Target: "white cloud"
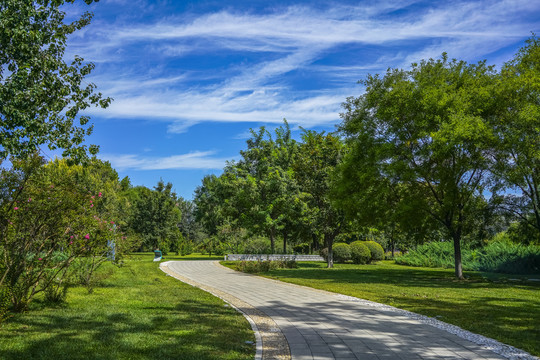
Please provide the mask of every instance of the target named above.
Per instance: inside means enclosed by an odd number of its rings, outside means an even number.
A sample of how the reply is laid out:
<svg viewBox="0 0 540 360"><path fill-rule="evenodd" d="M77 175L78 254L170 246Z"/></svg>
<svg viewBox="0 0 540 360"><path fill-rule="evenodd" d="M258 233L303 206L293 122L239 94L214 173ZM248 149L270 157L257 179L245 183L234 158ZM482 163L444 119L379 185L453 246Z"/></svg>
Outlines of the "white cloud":
<svg viewBox="0 0 540 360"><path fill-rule="evenodd" d="M159 170L182 169L221 169L225 166L226 161L231 159L211 157L216 153L212 151L197 151L186 154L163 157L149 157L131 154L116 155L114 154L100 154L101 158L110 162L113 167L121 171L128 170Z"/></svg>
<svg viewBox="0 0 540 360"><path fill-rule="evenodd" d="M520 0L449 2L420 12L391 14L414 4L414 0L398 2L389 0L368 5L348 6L333 4L326 9L317 10L307 7L294 6L264 14L223 11L203 15L169 16L150 24L126 25L122 23L99 27L94 34L74 39L77 50L90 50L90 60L107 63L99 66L100 75L94 79L103 93L116 99L108 110L98 114L110 117L152 119L169 122L169 133L185 132L190 126L204 121L227 122L257 122L280 123L284 117L294 124L305 126L336 123L339 118L340 105L348 95L358 95L359 87L354 84L368 72L384 72L387 67L405 67L424 58L437 57L446 50L450 57L476 60L513 44L539 28L539 20L522 21L524 14L539 13L539 2ZM255 53L259 55L254 61L233 62L227 67L197 74L166 68L166 59L175 58L201 59L219 54L223 49L235 54ZM300 71L310 74L304 76L326 82L327 87L321 91L297 88L284 75ZM154 73L141 74L138 68L130 68L132 57L155 63ZM330 54L339 54L345 44L359 50L355 53L346 53L339 63L319 63ZM367 45L378 48L374 54L365 54L360 51Z"/></svg>

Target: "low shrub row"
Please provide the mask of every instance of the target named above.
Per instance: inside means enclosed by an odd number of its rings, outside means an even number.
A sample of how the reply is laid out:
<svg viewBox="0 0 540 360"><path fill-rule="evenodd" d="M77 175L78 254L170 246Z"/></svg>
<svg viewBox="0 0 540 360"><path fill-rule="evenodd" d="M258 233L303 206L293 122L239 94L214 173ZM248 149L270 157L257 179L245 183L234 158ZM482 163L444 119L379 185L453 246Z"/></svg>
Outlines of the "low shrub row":
<svg viewBox="0 0 540 360"><path fill-rule="evenodd" d="M350 261L356 264L365 264L385 259L384 258L384 250L381 245L374 241L355 241L350 244L344 243L338 243L333 246L333 260L337 263L344 263ZM320 255L326 260L328 259L328 249L326 248L321 251Z"/></svg>
<svg viewBox="0 0 540 360"><path fill-rule="evenodd" d="M492 272L515 274L533 274L540 273L540 246L516 244L508 241L492 241L482 248L476 249L470 249L466 248L462 249L462 262L464 270ZM417 247L416 249L396 258L396 263L404 265L430 267L435 267L450 268L454 267L454 251L452 242L432 242Z"/></svg>
<svg viewBox="0 0 540 360"><path fill-rule="evenodd" d="M287 268L298 268L297 264L295 260L266 260L262 261L241 261L236 264L236 270L247 273L252 273L267 272L273 270Z"/></svg>

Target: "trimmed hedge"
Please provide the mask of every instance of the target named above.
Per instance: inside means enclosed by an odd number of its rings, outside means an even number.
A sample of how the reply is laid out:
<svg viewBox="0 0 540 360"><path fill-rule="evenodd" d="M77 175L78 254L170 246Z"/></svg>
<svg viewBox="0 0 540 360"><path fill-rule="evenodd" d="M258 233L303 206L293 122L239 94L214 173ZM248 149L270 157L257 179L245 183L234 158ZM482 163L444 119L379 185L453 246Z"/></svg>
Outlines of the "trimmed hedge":
<svg viewBox="0 0 540 360"><path fill-rule="evenodd" d="M369 249L371 253L370 263L371 262L383 260L384 260L384 250L380 244L374 241L365 241L364 243Z"/></svg>
<svg viewBox="0 0 540 360"><path fill-rule="evenodd" d="M371 258L371 252L367 245L362 241L355 241L350 244L351 254L352 261L356 264L365 264L369 262Z"/></svg>
<svg viewBox="0 0 540 360"><path fill-rule="evenodd" d="M333 246L333 258L334 262L340 263L344 263L349 260L351 259L351 249L349 245L345 243L338 243Z"/></svg>

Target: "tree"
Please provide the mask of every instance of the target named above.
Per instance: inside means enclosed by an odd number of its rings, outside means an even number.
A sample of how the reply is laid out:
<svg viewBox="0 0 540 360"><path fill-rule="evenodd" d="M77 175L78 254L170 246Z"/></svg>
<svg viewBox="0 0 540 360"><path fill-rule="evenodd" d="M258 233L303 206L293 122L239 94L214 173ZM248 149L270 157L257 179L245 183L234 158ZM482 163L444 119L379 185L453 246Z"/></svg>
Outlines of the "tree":
<svg viewBox="0 0 540 360"><path fill-rule="evenodd" d="M153 190L143 188L138 199L134 203L130 220L129 221L129 227L139 234L143 239L142 247L153 250L159 248L165 252L170 251L177 251L181 237L181 233L177 225L181 222L181 214L179 209L176 195L172 190L172 183L165 184L161 179Z"/></svg>
<svg viewBox="0 0 540 360"><path fill-rule="evenodd" d="M284 125L276 129L275 138L262 126L257 133L252 129L252 137L247 141L248 149L241 151L242 159L235 164L236 172L242 184L239 188L243 189L242 198L242 204L249 206L249 210L245 212L246 227L253 233L263 234L269 237L272 253L275 253L275 241L280 234L283 240L283 251L286 252L289 236L298 227L304 207L303 198L291 167L297 152L297 142L292 138L290 128L286 120L284 120Z"/></svg>
<svg viewBox="0 0 540 360"><path fill-rule="evenodd" d="M341 130L348 136L350 142L358 146L359 153L370 148L375 157L368 171L375 172L392 183L403 183L407 186L408 195L416 199L418 208L428 217L440 224L454 244L455 272L457 278L463 278L461 259L461 243L467 219L472 216L471 205L475 196L481 196L486 184L486 175L490 160L490 145L494 138L489 122L496 112L496 74L493 68L483 62L468 64L462 61L449 60L444 53L441 60L422 61L418 64L413 64L411 70L389 69L383 77L369 75L363 83L366 87L365 94L357 98L349 98L344 105L346 111L342 116ZM364 191L365 184L358 184L357 191ZM354 166L355 156L346 158Z"/></svg>
<svg viewBox="0 0 540 360"><path fill-rule="evenodd" d="M493 127L496 132L496 142L493 148L495 155L495 165L492 169L501 189L505 192L502 206L509 213L517 217L522 222L525 233L537 233L531 235L540 241L540 67L540 40L534 36L529 39L512 60L503 66L498 86L498 97L500 106L498 116L493 119Z"/></svg>
<svg viewBox="0 0 540 360"><path fill-rule="evenodd" d="M332 248L335 237L344 229L344 221L343 212L332 204L330 191L332 174L340 158L343 144L339 138L332 134L318 133L305 129L302 135L302 142L299 146L298 154L292 166L294 170L294 176L300 185L301 191L307 194L306 201L309 213L311 232L315 240L321 235L328 249L328 267L333 268L333 253Z"/></svg>
<svg viewBox="0 0 540 360"><path fill-rule="evenodd" d="M114 221L108 216L100 201L104 200L102 192L90 192L86 184L82 183L77 175L84 171L82 166L67 167L66 161L56 161L45 164L41 157L36 155L23 159L12 159L13 168L2 169L0 207L0 255L2 259L0 269L0 289L9 287L14 310L23 310L36 294L43 291L60 299L59 295L65 294L67 284L65 280L69 273L69 269L74 262L90 260L85 276L89 281L93 272L107 257L110 250L108 241L121 242L121 234L114 229Z"/></svg>
<svg viewBox="0 0 540 360"><path fill-rule="evenodd" d="M6 159L9 155L24 156L34 153L42 144L47 144L50 150L63 149L63 156L76 161L87 159L87 150L94 155L99 148L92 144L88 149L83 145L84 137L92 133L92 126L86 126L89 121L89 116L79 116L79 112L92 105L105 108L110 104L111 98L103 98L101 93L96 93L94 83L84 84L84 79L94 68L93 63L84 63L82 58L77 55L69 65L64 60L67 39L69 35L89 24L92 15L87 12L80 19L69 24L64 23L65 13L59 10L60 5L74 1L57 0L53 1L43 0L32 1L16 0L5 0L0 3L0 159ZM95 0L84 0L88 5Z"/></svg>

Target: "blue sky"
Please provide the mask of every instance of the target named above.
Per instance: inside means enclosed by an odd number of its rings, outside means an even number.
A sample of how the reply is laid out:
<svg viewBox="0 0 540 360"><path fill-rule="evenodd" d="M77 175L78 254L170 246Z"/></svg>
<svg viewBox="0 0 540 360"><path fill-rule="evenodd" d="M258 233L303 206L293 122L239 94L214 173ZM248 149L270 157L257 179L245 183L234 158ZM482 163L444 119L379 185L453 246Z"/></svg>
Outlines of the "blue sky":
<svg viewBox="0 0 540 360"><path fill-rule="evenodd" d="M540 30L540 1L323 1L180 1L103 0L89 7L82 2L64 7L70 19L88 10L94 13L92 24L71 36L66 54L68 58L76 54L96 64L96 68L86 81L95 83L103 94L115 98L109 109L89 109L95 128L87 143L100 145L100 158L110 161L121 177L129 176L134 185L155 186L159 179L172 183L178 194L189 200L205 174L220 174L226 160L236 159L249 134L249 129L264 125L273 130L287 118L298 138L300 126L310 129L332 131L340 120L341 103L349 96L359 96L363 90L357 82L370 73L382 73L389 67L405 68L421 59L436 58L446 51L450 57L472 62L487 59L489 64L500 65L511 58L531 34Z"/></svg>

